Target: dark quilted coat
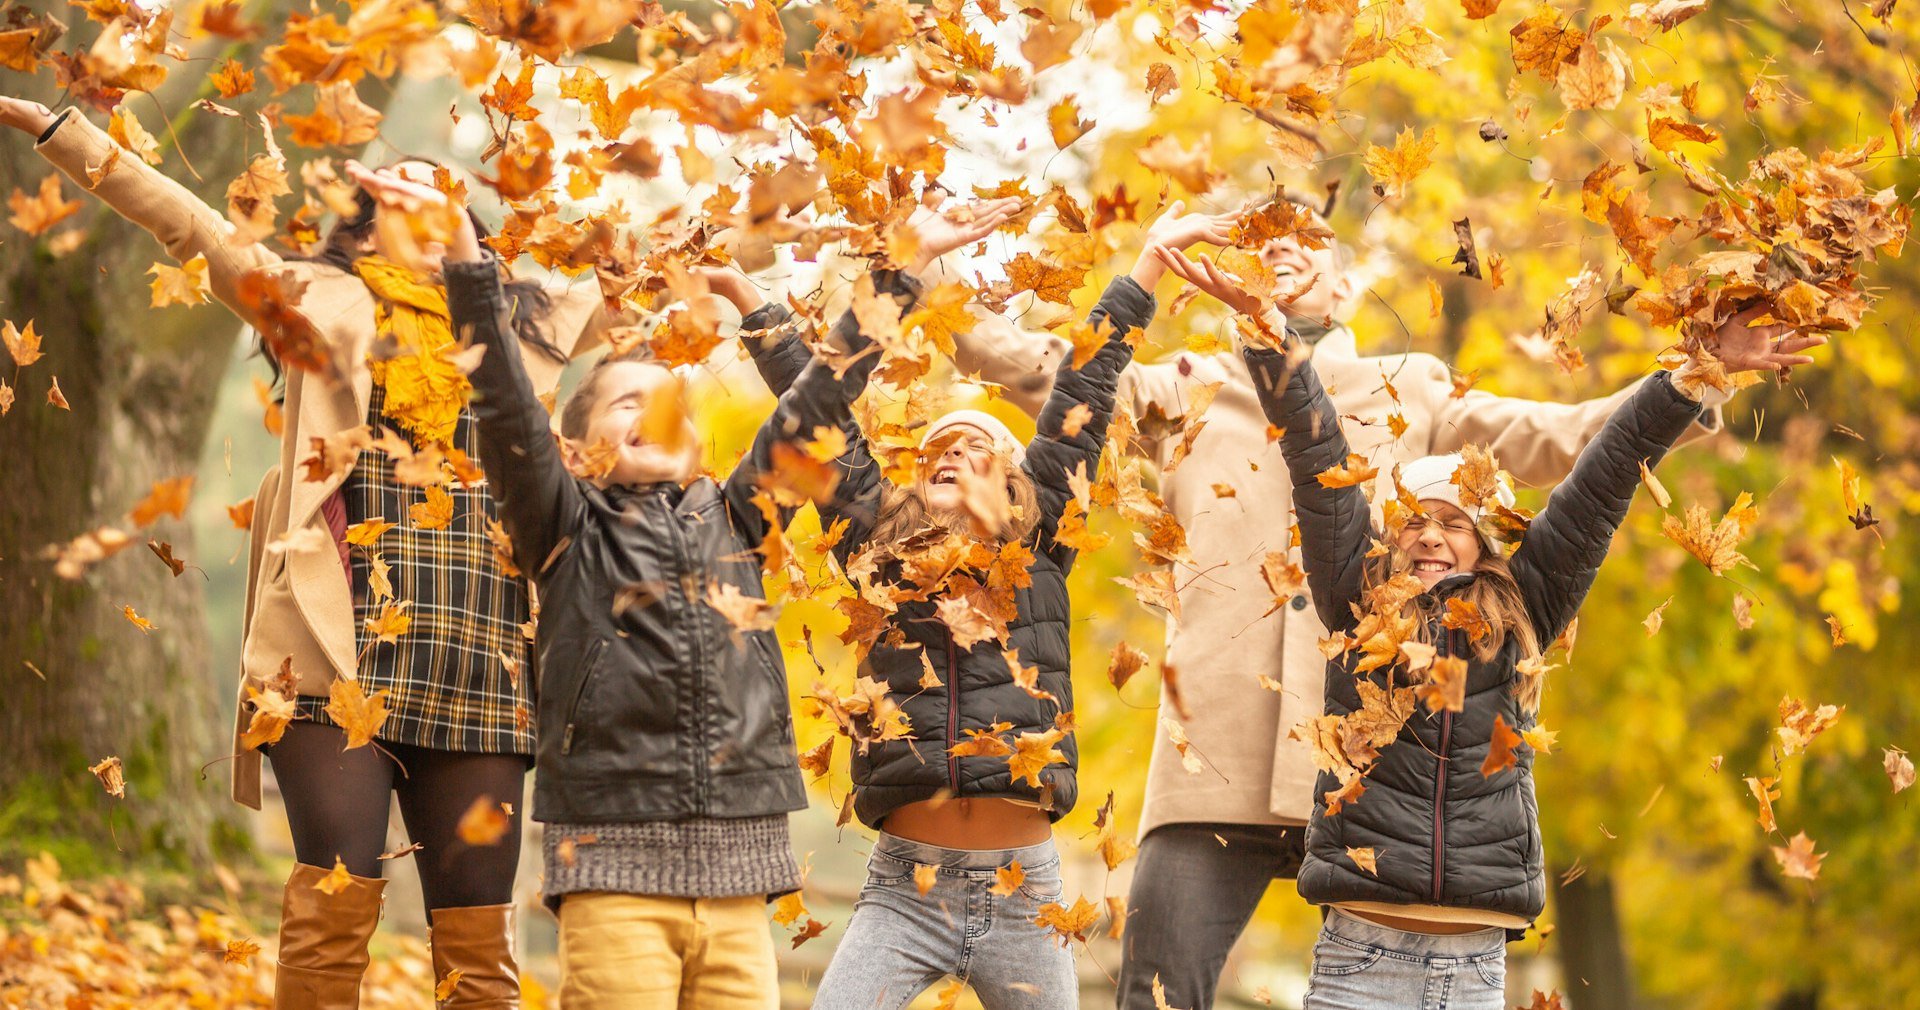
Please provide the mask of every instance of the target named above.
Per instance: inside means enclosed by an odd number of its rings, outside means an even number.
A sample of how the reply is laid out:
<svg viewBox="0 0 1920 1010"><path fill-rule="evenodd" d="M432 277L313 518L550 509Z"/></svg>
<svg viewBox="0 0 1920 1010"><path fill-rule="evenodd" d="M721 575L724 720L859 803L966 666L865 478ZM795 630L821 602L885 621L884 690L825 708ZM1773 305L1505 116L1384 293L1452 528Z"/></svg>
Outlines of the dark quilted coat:
<svg viewBox="0 0 1920 1010"><path fill-rule="evenodd" d="M1036 558L1029 567L1031 585L1016 592L1017 617L1009 623L1008 645L990 639L960 651L936 614L934 601L902 603L892 624L905 636L901 644L876 643L859 672L882 682L910 720L910 737L875 743L851 759L856 814L864 824L875 828L897 807L941 795L1010 798L1039 803L1055 821L1072 809L1077 798L1077 744L1072 733L1057 745L1066 760L1041 770L1038 790L1011 776L1006 756L951 756L948 748L968 739L966 731L1012 724L1000 734L1005 741L1051 729L1061 711L1072 711L1067 580L1076 552L1053 539L1062 512L1072 493L1066 477L1083 463L1090 478L1097 472L1121 372L1131 360L1132 348L1123 338L1150 323L1156 307L1153 296L1123 276L1110 284L1089 316L1094 327L1111 322L1110 338L1082 369L1063 361L1023 463L1037 490L1040 521L1026 543ZM851 504L822 508L823 527L844 518L849 524L835 551L843 561L867 545L884 480L876 466L865 465L864 439L852 437L837 501ZM1059 698L1058 703L1033 697L1014 682L1001 649L1013 648L1024 666L1038 668L1038 688ZM1093 416L1072 438L1062 429L1069 409L1085 403ZM945 686L923 691L923 654ZM870 353L848 371L864 381L878 357Z"/></svg>
<svg viewBox="0 0 1920 1010"><path fill-rule="evenodd" d="M1325 797L1340 784L1330 771L1319 775L1299 891L1314 904L1362 901L1461 907L1535 918L1544 907L1545 887L1530 748L1516 746L1516 767L1483 777L1496 715L1518 733L1536 724L1514 693L1518 648L1511 635L1491 661L1475 659L1462 632L1449 632L1435 624L1432 639L1445 655L1464 656L1470 661L1464 712L1429 713L1422 704L1371 768L1363 796L1329 817ZM1509 564L1540 642L1552 642L1569 624L1587 594L1639 483L1639 463L1655 465L1702 411L1659 372L1612 416L1535 519ZM1365 556L1377 535L1361 488L1325 489L1316 476L1345 460L1349 451L1332 404L1308 362L1288 374L1286 354L1252 347L1244 352L1270 423L1282 428L1310 590L1322 621L1334 632L1350 631L1358 622L1351 606L1362 599ZM1325 713L1344 716L1361 708L1351 653L1328 665ZM1421 600L1437 613L1477 575L1449 576ZM1378 875L1362 872L1345 854L1348 847L1375 848ZM1394 667L1363 675L1387 687Z"/></svg>

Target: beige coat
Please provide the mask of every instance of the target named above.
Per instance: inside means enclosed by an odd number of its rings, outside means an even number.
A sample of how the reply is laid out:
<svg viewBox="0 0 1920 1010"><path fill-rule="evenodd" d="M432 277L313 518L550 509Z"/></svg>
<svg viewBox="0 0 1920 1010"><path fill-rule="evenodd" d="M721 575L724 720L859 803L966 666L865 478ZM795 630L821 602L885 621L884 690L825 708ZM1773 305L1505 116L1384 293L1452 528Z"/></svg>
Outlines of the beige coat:
<svg viewBox="0 0 1920 1010"><path fill-rule="evenodd" d="M332 679L356 676L354 612L349 586L331 541L321 550L274 550L287 532L311 526L327 532L319 506L344 481L344 472L319 481L302 481L300 461L313 454L312 441L360 426L367 416L371 385L365 357L375 334L373 297L358 277L320 262L286 262L263 244L231 245L229 222L186 189L124 150L95 187L87 174L106 162L115 145L108 135L74 109L37 151L84 190L89 190L130 221L150 232L177 262L204 254L213 295L251 324L235 293L239 280L254 269L280 271L308 284L298 308L327 340L335 360L350 370L348 382L332 384L308 372L288 370L284 406L287 419L278 464L264 476L256 496L252 527L240 695L244 702L246 682L272 677L290 657L303 695L326 695ZM610 321L595 283L554 287L548 337L564 352L576 355L596 346ZM260 754L238 744L247 719L242 706L235 727L232 797L257 809L260 801ZM545 394L557 385L563 366L529 348L524 360L535 387Z"/></svg>
<svg viewBox="0 0 1920 1010"><path fill-rule="evenodd" d="M1140 417L1153 408L1177 418L1195 385L1223 382L1188 457L1168 472L1177 437L1146 443L1147 454L1160 471L1160 494L1188 534L1194 569L1176 573L1183 620L1167 624L1166 662L1176 670L1188 715L1183 729L1207 765L1198 775L1186 773L1165 732L1155 734L1140 833L1168 823L1305 824L1310 815L1315 772L1307 746L1288 737L1289 728L1322 713L1325 660L1316 643L1327 634L1305 596L1269 615L1272 598L1259 570L1267 551L1288 549L1292 502L1286 467L1239 354L1182 354L1164 362L1131 365L1121 377L1118 400ZM1579 452L1633 388L1572 405L1510 398L1475 390L1453 399L1449 370L1431 354L1359 357L1350 329L1331 331L1315 348L1314 365L1342 417L1374 422L1343 421L1349 442L1381 470L1381 482L1390 498L1392 465L1474 444L1484 444L1523 485L1551 485L1565 476ZM960 368L1008 387L1009 398L1031 414L1040 410L1067 344L1058 338L1024 332L999 317L987 317L958 341ZM1408 427L1396 441L1384 422L1395 409L1382 379L1390 376ZM1718 428L1717 412L1691 438ZM1236 497L1218 497L1216 483L1235 488ZM1278 692L1260 686L1262 675L1280 683Z"/></svg>

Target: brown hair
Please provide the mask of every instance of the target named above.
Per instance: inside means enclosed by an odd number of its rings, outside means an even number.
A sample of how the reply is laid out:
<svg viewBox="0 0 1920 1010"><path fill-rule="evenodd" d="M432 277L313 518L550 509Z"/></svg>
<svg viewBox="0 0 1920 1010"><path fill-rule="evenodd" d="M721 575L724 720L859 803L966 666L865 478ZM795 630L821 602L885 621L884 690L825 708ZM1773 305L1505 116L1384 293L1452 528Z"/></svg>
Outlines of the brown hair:
<svg viewBox="0 0 1920 1010"><path fill-rule="evenodd" d="M930 509L922 496L917 479L914 485L904 487L889 483L884 487L869 543L880 545L883 551L929 527L965 533L973 528L971 517L961 511ZM1014 517L993 541L998 545L1024 541L1038 525L1039 510L1035 485L1023 467L1008 465L1004 457L998 458L1007 475L1006 488Z"/></svg>
<svg viewBox="0 0 1920 1010"><path fill-rule="evenodd" d="M1472 645L1474 656L1482 662L1490 660L1500 651L1510 633L1519 647L1521 661L1537 659L1543 652L1507 558L1487 549L1483 543L1480 557L1471 572L1475 576L1458 598L1474 605L1483 619L1491 626L1491 632ZM1366 590L1381 586L1397 574L1411 570L1410 555L1396 547L1368 561L1363 579ZM1540 675L1521 670L1515 689L1526 712L1537 711L1544 684ZM1422 613L1416 625L1416 639L1429 644L1428 613ZM1432 608L1438 603L1425 593L1408 606Z"/></svg>

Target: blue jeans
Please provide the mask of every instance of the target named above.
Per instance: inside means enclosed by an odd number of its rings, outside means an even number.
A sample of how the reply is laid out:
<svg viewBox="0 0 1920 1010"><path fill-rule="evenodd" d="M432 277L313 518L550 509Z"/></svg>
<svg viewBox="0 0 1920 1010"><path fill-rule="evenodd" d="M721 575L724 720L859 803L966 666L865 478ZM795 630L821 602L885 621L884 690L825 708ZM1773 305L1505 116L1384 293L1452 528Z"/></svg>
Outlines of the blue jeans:
<svg viewBox="0 0 1920 1010"><path fill-rule="evenodd" d="M896 1010L950 974L969 984L986 1010L1071 1010L1079 1005L1072 952L1056 934L1032 922L1042 905L1063 899L1059 856L1052 841L1010 850L956 850L904 840L882 832L871 853L867 881L857 899L853 915L815 994L814 1010ZM993 894L997 870L1017 861L1025 874L1023 883L1008 896ZM936 867L933 886L922 896L914 878L918 866Z"/></svg>
<svg viewBox="0 0 1920 1010"><path fill-rule="evenodd" d="M1330 908L1314 949L1312 971L1302 1010L1505 1010L1505 931L1496 927L1458 935L1434 935L1403 931L1363 920Z"/></svg>

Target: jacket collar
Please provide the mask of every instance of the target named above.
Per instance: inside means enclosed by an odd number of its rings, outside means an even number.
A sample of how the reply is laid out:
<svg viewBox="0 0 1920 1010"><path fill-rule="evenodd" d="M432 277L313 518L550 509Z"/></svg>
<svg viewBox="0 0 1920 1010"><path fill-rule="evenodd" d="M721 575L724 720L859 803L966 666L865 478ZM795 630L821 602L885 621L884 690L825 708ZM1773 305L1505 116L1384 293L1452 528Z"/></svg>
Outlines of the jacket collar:
<svg viewBox="0 0 1920 1010"><path fill-rule="evenodd" d="M1350 328L1342 324L1329 328L1322 337L1312 344L1315 356L1331 356L1347 359L1353 359L1358 357L1356 337Z"/></svg>

